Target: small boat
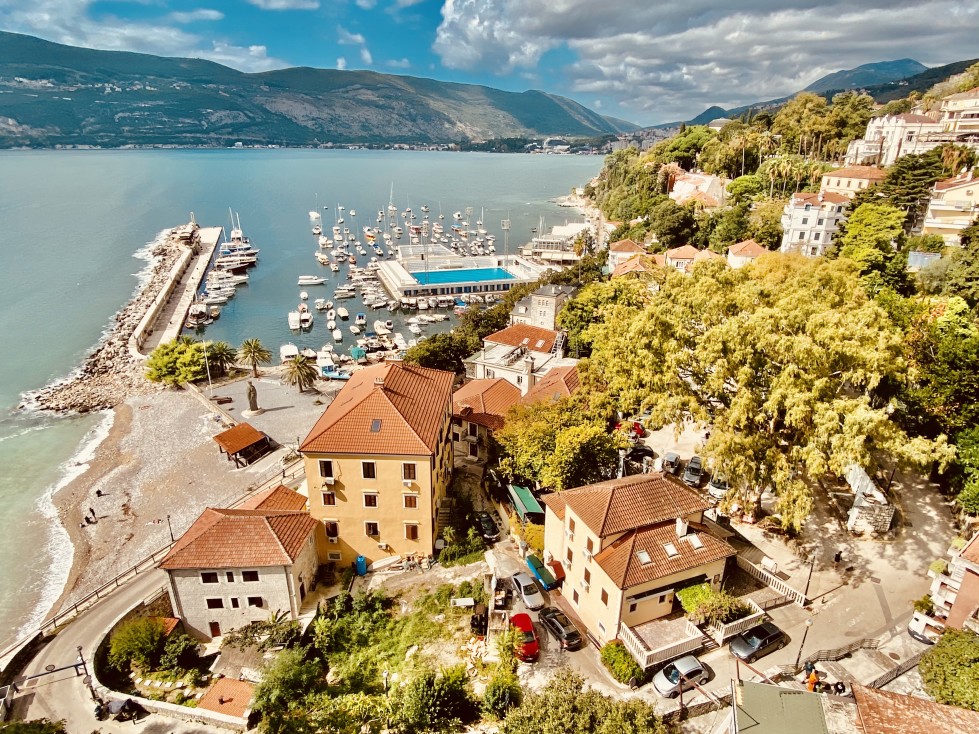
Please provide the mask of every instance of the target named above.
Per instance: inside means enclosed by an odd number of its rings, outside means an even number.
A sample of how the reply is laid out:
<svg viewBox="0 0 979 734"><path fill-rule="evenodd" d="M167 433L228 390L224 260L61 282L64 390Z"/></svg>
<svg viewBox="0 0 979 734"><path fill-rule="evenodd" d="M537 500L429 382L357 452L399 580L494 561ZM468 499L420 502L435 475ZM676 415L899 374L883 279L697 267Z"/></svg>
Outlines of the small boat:
<svg viewBox="0 0 979 734"><path fill-rule="evenodd" d="M300 313L298 310L288 312L287 319L288 327L292 330L298 330L301 328Z"/></svg>
<svg viewBox="0 0 979 734"><path fill-rule="evenodd" d="M221 309L216 306L212 306L209 310L209 315L212 320L215 320L219 318L221 313Z"/></svg>
<svg viewBox="0 0 979 734"><path fill-rule="evenodd" d="M332 320L336 319L336 310L330 307L327 311L326 315L327 319Z"/></svg>
<svg viewBox="0 0 979 734"><path fill-rule="evenodd" d="M430 307L427 298L419 297L417 300L417 308L420 310L426 310Z"/></svg>
<svg viewBox="0 0 979 734"><path fill-rule="evenodd" d="M326 279L323 277L312 275L301 275L298 279L298 285L302 286L315 285L320 285L324 283Z"/></svg>
<svg viewBox="0 0 979 734"><path fill-rule="evenodd" d="M299 355L299 350L294 343L286 343L280 347L280 361L284 363L293 359Z"/></svg>
<svg viewBox="0 0 979 734"><path fill-rule="evenodd" d="M350 328L351 333L356 335L360 333L361 331L360 327L355 324L356 325L351 325Z"/></svg>
<svg viewBox="0 0 979 734"><path fill-rule="evenodd" d="M349 264L356 264L356 259L355 255L351 254L350 254L347 259Z"/></svg>
<svg viewBox="0 0 979 734"><path fill-rule="evenodd" d="M327 310L327 302L324 298L319 298L314 300L314 307L318 310Z"/></svg>
<svg viewBox="0 0 979 734"><path fill-rule="evenodd" d="M347 320L349 317L349 313L347 309L343 307L337 308L337 315L343 320Z"/></svg>
<svg viewBox="0 0 979 734"><path fill-rule="evenodd" d="M409 324L407 328L411 333L419 336L422 332L421 328L416 324Z"/></svg>
<svg viewBox="0 0 979 734"><path fill-rule="evenodd" d="M318 236L322 234L322 230L321 226L317 224L312 227L312 234Z"/></svg>
<svg viewBox="0 0 979 734"><path fill-rule="evenodd" d="M314 252L314 256L318 262L322 265L329 265L331 261L330 260L330 256L326 253L317 251Z"/></svg>
<svg viewBox="0 0 979 734"><path fill-rule="evenodd" d="M332 335L336 343L337 342L342 342L343 338L343 333L338 327L332 331Z"/></svg>
<svg viewBox="0 0 979 734"><path fill-rule="evenodd" d="M355 318L355 322L358 326L362 326L366 324L367 319L366 314L362 312L358 312Z"/></svg>
<svg viewBox="0 0 979 734"><path fill-rule="evenodd" d="M385 328L390 331L394 328L393 320L386 320L384 324Z"/></svg>
<svg viewBox="0 0 979 734"><path fill-rule="evenodd" d="M300 350L300 355L310 360L315 360L317 357L317 352L309 347L305 347Z"/></svg>
<svg viewBox="0 0 979 734"><path fill-rule="evenodd" d="M301 291L299 295L300 299L304 301L308 300L308 293L305 291Z"/></svg>
<svg viewBox="0 0 979 734"><path fill-rule="evenodd" d="M330 261L330 267L331 271L336 272L340 271L339 265L335 262Z"/></svg>
<svg viewBox="0 0 979 734"><path fill-rule="evenodd" d="M336 321L333 319L329 319L327 322L327 329L332 332L336 327Z"/></svg>
<svg viewBox="0 0 979 734"><path fill-rule="evenodd" d="M300 322L300 329L308 329L312 327L313 321L313 315L306 304L302 303L298 307Z"/></svg>
<svg viewBox="0 0 979 734"><path fill-rule="evenodd" d="M391 330L386 327L384 322L378 320L374 322L374 330L377 335L387 335L391 333Z"/></svg>
<svg viewBox="0 0 979 734"><path fill-rule="evenodd" d="M351 217L356 216L356 210L352 209L349 212Z"/></svg>

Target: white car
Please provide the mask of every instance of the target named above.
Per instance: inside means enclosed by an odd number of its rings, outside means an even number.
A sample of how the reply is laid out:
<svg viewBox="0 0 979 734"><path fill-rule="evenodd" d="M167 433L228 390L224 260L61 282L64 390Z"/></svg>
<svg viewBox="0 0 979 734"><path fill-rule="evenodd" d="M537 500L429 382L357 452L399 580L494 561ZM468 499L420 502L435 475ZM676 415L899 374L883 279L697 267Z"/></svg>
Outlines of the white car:
<svg viewBox="0 0 979 734"><path fill-rule="evenodd" d="M533 579L527 573L519 572L513 575L512 580L516 591L519 595L528 609L533 610L537 610L543 608L545 604L545 600L539 588Z"/></svg>

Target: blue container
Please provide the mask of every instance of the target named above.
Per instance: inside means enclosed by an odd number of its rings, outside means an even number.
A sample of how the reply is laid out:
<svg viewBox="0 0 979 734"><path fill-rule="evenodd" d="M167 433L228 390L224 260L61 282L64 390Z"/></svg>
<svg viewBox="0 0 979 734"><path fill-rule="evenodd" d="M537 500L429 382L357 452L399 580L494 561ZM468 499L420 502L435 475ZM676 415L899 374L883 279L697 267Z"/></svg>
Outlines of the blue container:
<svg viewBox="0 0 979 734"><path fill-rule="evenodd" d="M356 558L356 572L358 576L365 576L367 572L367 560L362 554Z"/></svg>

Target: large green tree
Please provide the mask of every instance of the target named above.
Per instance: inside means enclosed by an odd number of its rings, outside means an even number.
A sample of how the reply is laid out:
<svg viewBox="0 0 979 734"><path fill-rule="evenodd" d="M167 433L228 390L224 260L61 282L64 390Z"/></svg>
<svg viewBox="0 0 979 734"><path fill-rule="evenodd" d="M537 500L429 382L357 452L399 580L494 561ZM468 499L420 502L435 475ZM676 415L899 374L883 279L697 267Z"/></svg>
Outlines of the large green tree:
<svg viewBox="0 0 979 734"><path fill-rule="evenodd" d="M762 490L773 488L782 525L798 529L811 511L810 481L831 472L841 476L851 463L871 467L878 452L919 466L938 461L944 468L952 454L942 437L935 441L908 437L891 418L891 409L876 400L875 390L883 379L904 380L900 336L883 310L867 297L852 263L772 255L747 268L732 270L719 263L704 263L689 275L669 273L646 307L631 318L596 326L592 357L583 365L587 381L604 389L622 412L650 411L654 424L679 426L690 420L713 426L704 453L741 490L743 505L759 501Z"/></svg>
<svg viewBox="0 0 979 734"><path fill-rule="evenodd" d="M926 692L940 703L979 711L979 636L967 630L959 630L948 628L944 632L936 645L923 656L919 665L919 670Z"/></svg>
<svg viewBox="0 0 979 734"><path fill-rule="evenodd" d="M306 648L298 647L281 651L264 667L261 683L255 689L252 708L262 716L261 725L262 731L272 734L290 734L294 732L313 731L310 727L305 702L306 697L325 690L326 684L322 662L315 658L310 659Z"/></svg>
<svg viewBox="0 0 979 734"><path fill-rule="evenodd" d="M318 374L315 361L303 355L298 355L287 363L285 370L284 377L285 381L290 385L297 386L301 393L305 390L315 384Z"/></svg>
<svg viewBox="0 0 979 734"><path fill-rule="evenodd" d="M612 317L617 306L636 309L643 307L649 293L648 285L645 281L622 278L616 278L605 282L595 282L584 287L570 299L560 311L557 318L558 326L567 333L567 353L574 357L585 357L591 353L591 340L588 329L591 324L601 322Z"/></svg>
<svg viewBox="0 0 979 734"><path fill-rule="evenodd" d="M162 382L170 386L176 386L185 382L193 382L206 378L206 371L202 345L189 339L179 338L172 341L161 344L151 353L146 362L146 378L154 382Z"/></svg>
<svg viewBox="0 0 979 734"><path fill-rule="evenodd" d="M895 278L905 282L904 267L899 267L895 273L891 265L903 248L905 214L901 210L886 204L865 203L856 208L847 221L843 232L838 238L839 256L850 260L857 264L860 273L868 283L886 283L894 287L903 284L892 282Z"/></svg>
<svg viewBox="0 0 979 734"><path fill-rule="evenodd" d="M412 363L424 367L448 371L461 375L465 370L463 360L480 348L480 341L466 331L458 334L450 333L434 334L415 346L407 350L404 358L405 362Z"/></svg>
<svg viewBox="0 0 979 734"><path fill-rule="evenodd" d="M245 339L237 351L238 358L252 367L254 377L259 377L258 366L261 364L270 364L272 359L272 353L262 343L258 338Z"/></svg>
<svg viewBox="0 0 979 734"><path fill-rule="evenodd" d="M688 244L694 239L696 232L696 221L693 209L687 206L681 206L670 199L666 199L655 206L649 218L649 227L656 236L661 245L668 249Z"/></svg>
<svg viewBox="0 0 979 734"><path fill-rule="evenodd" d="M157 664L164 649L164 626L159 618L139 617L124 622L111 634L108 658L109 663L122 672L128 673L132 669L143 671L149 671Z"/></svg>
<svg viewBox="0 0 979 734"><path fill-rule="evenodd" d="M960 296L974 309L979 303L979 223L975 222L962 232L960 236L962 249L953 252L950 256L951 261L947 270L943 284L943 294Z"/></svg>

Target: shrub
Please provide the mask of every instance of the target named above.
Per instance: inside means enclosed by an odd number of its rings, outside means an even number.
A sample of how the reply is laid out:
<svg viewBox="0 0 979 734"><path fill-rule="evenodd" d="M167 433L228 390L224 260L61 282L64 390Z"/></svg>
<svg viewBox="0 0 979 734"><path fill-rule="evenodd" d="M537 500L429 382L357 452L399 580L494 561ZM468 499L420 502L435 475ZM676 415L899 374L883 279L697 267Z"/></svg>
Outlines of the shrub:
<svg viewBox="0 0 979 734"><path fill-rule="evenodd" d="M979 677L979 636L966 630L949 629L945 630L935 646L922 657L919 668L925 691L940 703L979 711L979 686L975 685Z"/></svg>
<svg viewBox="0 0 979 734"><path fill-rule="evenodd" d="M195 667L199 661L198 644L185 633L171 634L165 643L162 656L160 660L160 668L178 674Z"/></svg>
<svg viewBox="0 0 979 734"><path fill-rule="evenodd" d="M143 617L129 620L121 624L111 636L108 660L111 665L125 674L132 668L142 671L151 671L156 664L163 650L164 638L164 626L161 619Z"/></svg>
<svg viewBox="0 0 979 734"><path fill-rule="evenodd" d="M705 583L676 592L682 607L692 621L698 624L724 625L749 615L754 610L751 606L723 590L714 591L709 584Z"/></svg>
<svg viewBox="0 0 979 734"><path fill-rule="evenodd" d="M930 595L928 594L919 599L914 601L913 607L916 612L919 612L931 616L934 612L934 608L933 601Z"/></svg>
<svg viewBox="0 0 979 734"><path fill-rule="evenodd" d="M522 532L522 537L529 547L538 553L542 552L544 545L544 526L539 524L531 523L526 523Z"/></svg>
<svg viewBox="0 0 979 734"><path fill-rule="evenodd" d="M929 566L929 570L936 575L940 575L945 573L947 569L948 565L946 560L940 558L931 562Z"/></svg>
<svg viewBox="0 0 979 734"><path fill-rule="evenodd" d="M509 709L520 704L522 693L519 681L512 670L498 669L494 674L487 686L482 700L482 710L486 715L495 717L502 720Z"/></svg>
<svg viewBox="0 0 979 734"><path fill-rule="evenodd" d="M403 731L409 734L425 732L439 732L458 731L477 717L476 703L472 696L464 666L460 665L445 669L437 675L431 670L423 671L398 691L395 709Z"/></svg>
<svg viewBox="0 0 979 734"><path fill-rule="evenodd" d="M600 655L603 664L617 681L628 684L632 681L638 681L643 679L644 674L643 670L621 642L613 641L606 644L601 648Z"/></svg>

